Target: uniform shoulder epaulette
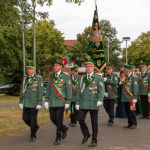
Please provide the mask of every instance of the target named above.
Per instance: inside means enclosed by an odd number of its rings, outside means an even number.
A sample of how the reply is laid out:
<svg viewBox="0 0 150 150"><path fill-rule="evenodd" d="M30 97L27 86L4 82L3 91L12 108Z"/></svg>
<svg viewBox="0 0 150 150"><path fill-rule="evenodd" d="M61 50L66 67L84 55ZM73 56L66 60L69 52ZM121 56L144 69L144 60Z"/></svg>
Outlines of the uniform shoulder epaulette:
<svg viewBox="0 0 150 150"><path fill-rule="evenodd" d="M69 73L65 72L63 72L64 74L69 75Z"/></svg>
<svg viewBox="0 0 150 150"><path fill-rule="evenodd" d="M102 73L96 73L94 74L98 75L102 77Z"/></svg>
<svg viewBox="0 0 150 150"><path fill-rule="evenodd" d="M119 75L115 72L113 72L114 77L115 76L117 76Z"/></svg>
<svg viewBox="0 0 150 150"><path fill-rule="evenodd" d="M40 75L35 75L38 77L43 77Z"/></svg>

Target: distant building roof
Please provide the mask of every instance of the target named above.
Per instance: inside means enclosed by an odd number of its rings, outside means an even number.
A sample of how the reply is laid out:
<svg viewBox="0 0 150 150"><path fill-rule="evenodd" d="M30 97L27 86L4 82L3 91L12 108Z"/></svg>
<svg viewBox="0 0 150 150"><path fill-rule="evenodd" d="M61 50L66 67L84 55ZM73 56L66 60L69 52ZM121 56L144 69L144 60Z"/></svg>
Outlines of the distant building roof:
<svg viewBox="0 0 150 150"><path fill-rule="evenodd" d="M78 41L76 40L64 40L64 43L68 46L72 46Z"/></svg>

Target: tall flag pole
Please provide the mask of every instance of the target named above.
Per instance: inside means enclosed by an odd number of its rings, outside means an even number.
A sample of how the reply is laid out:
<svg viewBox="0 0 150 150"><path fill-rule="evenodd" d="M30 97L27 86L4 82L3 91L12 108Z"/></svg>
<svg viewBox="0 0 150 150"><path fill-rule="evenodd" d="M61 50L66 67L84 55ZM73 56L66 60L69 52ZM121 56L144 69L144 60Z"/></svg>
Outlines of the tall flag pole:
<svg viewBox="0 0 150 150"><path fill-rule="evenodd" d="M95 1L95 9L93 19L92 26L90 34L90 41L87 49L87 53L91 58L95 64L95 68L98 72L102 72L105 67L106 67L105 56L104 48L103 44L103 40L100 27L98 15L97 5L96 0Z"/></svg>

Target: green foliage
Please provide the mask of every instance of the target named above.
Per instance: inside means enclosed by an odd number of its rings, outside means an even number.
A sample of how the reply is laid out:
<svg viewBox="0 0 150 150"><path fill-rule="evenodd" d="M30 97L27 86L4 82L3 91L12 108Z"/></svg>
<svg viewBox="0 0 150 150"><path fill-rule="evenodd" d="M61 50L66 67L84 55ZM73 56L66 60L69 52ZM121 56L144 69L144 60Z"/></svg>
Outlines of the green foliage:
<svg viewBox="0 0 150 150"><path fill-rule="evenodd" d="M128 52L128 59L129 63L132 63L136 65L136 66L140 66L139 65L141 61L148 62L150 65L150 56L149 58L150 54L150 31L149 31L145 33L143 33L133 42L132 43L127 50Z"/></svg>
<svg viewBox="0 0 150 150"><path fill-rule="evenodd" d="M66 2L73 3L80 5L82 5L80 4L86 0L66 0Z"/></svg>
<svg viewBox="0 0 150 150"><path fill-rule="evenodd" d="M48 71L52 60L57 57L61 57L65 55L64 46L64 39L61 32L56 29L53 21L41 20L42 21L38 21L36 25L36 40L37 64L37 70L40 70L43 76L47 76L48 75ZM32 41L33 41L32 37L33 37L32 31L32 27L29 27L27 30L26 37L27 41L26 42L26 46L27 54L28 56L32 56L33 52L33 46Z"/></svg>
<svg viewBox="0 0 150 150"><path fill-rule="evenodd" d="M21 54L20 47L21 47L20 36L21 30L19 24L20 17L19 16L19 12L17 8L16 7L16 1L7 0L5 1L1 0L3 1L0 1L0 50L0 73L1 79L0 83L6 82L5 81L5 77L7 80L7 73L9 73L18 68L21 60L20 58Z"/></svg>

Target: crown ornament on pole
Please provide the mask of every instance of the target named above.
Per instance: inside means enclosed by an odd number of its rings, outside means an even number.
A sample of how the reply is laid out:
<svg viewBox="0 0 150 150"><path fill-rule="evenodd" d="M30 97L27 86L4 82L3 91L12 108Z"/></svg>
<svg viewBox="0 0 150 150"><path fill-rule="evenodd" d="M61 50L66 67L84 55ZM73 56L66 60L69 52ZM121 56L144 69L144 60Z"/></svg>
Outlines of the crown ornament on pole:
<svg viewBox="0 0 150 150"><path fill-rule="evenodd" d="M95 4L95 9L93 19L92 28L90 34L90 40L98 47L99 46L101 41L102 41L102 36L100 28L98 15L97 4L97 0L94 0Z"/></svg>

